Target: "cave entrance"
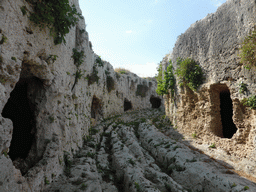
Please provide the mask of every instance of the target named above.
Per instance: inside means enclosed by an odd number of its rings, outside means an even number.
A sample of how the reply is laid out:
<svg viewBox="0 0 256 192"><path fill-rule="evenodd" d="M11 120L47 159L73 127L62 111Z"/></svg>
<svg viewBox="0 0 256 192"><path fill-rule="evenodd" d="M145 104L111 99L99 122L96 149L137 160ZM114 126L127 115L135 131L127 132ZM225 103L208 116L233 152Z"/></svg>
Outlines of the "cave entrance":
<svg viewBox="0 0 256 192"><path fill-rule="evenodd" d="M224 138L232 138L232 136L236 133L237 129L235 124L234 123L232 118L233 114L233 106L231 98L229 89L226 84L215 84L210 86L210 103L211 101L210 110L210 116L211 116L209 128L211 132L217 136Z"/></svg>
<svg viewBox="0 0 256 192"><path fill-rule="evenodd" d="M27 157L32 144L33 139L33 135L31 133L35 120L33 112L34 110L27 96L28 80L22 78L16 85L13 91L11 92L10 97L2 112L2 117L11 119L13 123L13 133L10 147L9 151L9 155L13 162L17 158L25 159Z"/></svg>
<svg viewBox="0 0 256 192"><path fill-rule="evenodd" d="M102 116L102 107L100 99L99 99L95 96L93 96L91 108L91 118L93 118L97 120L98 120L98 118Z"/></svg>
<svg viewBox="0 0 256 192"><path fill-rule="evenodd" d="M228 89L225 90L220 92L220 108L221 118L223 133L223 137L226 138L232 138L235 133L236 133L237 129L235 124L234 123L232 118L233 114L233 108L232 101L230 95L230 93Z"/></svg>
<svg viewBox="0 0 256 192"><path fill-rule="evenodd" d="M22 78L16 83L15 87L11 93L10 92L10 97L7 102L3 109L2 114L3 118L9 118L13 123L13 131L12 138L8 154L12 161L15 167L21 171L22 175L25 175L29 169L35 165L41 158L41 156L37 154L37 141L36 136L37 132L36 125L36 117L37 105L42 104L45 91L43 87L43 83L38 78L34 77L30 77Z"/></svg>
<svg viewBox="0 0 256 192"><path fill-rule="evenodd" d="M124 111L126 111L130 109L132 109L132 104L129 100L125 98L124 103Z"/></svg>
<svg viewBox="0 0 256 192"><path fill-rule="evenodd" d="M152 103L152 108L159 108L161 105L161 99L153 96L151 96L150 101L151 105Z"/></svg>

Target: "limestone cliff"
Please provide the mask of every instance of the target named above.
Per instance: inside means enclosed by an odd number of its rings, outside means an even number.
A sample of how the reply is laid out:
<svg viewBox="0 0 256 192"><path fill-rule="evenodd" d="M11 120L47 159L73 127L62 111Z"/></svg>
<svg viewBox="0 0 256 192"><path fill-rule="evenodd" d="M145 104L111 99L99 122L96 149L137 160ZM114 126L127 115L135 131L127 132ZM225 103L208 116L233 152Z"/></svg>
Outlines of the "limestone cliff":
<svg viewBox="0 0 256 192"><path fill-rule="evenodd" d="M256 81L255 70L249 70L240 62L239 53L239 49L245 37L254 29L256 21L256 4L254 0L243 1L237 0L228 0L214 13L209 15L193 24L185 33L180 35L173 49L172 54L165 57L162 62L164 66L168 65L168 60L171 59L173 63L174 69L177 69L177 58L192 58L200 65L204 73L205 81L195 92L187 88L181 88L176 83L175 93L175 97L165 96L166 112L177 127L179 131L190 137L192 135L197 138L192 141L197 147L206 150L210 145L214 144L220 152L211 151L205 152L211 156L227 162L236 169L255 176L255 132L256 128L255 119L255 111L242 105L242 99L256 94L255 83ZM241 88L241 82L247 85L247 92L238 92Z"/></svg>
<svg viewBox="0 0 256 192"><path fill-rule="evenodd" d="M72 155L81 146L89 131L90 126L105 118L123 113L123 111L146 108L157 108L161 106L161 98L155 93L156 81L152 79L143 79L131 73L121 75L115 72L109 63L100 59L92 50L92 46L85 28L85 20L81 18L65 37L66 42L55 46L54 41L47 27L41 29L28 18L29 12L34 13L30 1L18 0L13 1L7 0L0 0L0 104L0 191L40 191L45 183L43 178L47 177L51 182L51 174L57 176L63 172L64 160L64 150ZM83 51L85 56L80 66L76 65L73 57L74 49L79 52ZM70 5L75 5L76 9L81 13L77 0L69 0Z"/></svg>

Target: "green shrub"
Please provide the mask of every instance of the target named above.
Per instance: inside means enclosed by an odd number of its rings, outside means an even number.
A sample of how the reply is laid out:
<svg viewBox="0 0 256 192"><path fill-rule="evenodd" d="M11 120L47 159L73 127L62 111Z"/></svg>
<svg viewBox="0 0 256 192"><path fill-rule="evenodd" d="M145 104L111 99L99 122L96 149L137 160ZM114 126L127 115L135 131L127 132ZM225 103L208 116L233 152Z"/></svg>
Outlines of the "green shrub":
<svg viewBox="0 0 256 192"><path fill-rule="evenodd" d="M135 184L136 191L138 192L142 192L142 190L139 184L140 183L135 182L134 184Z"/></svg>
<svg viewBox="0 0 256 192"><path fill-rule="evenodd" d="M164 71L164 77L162 80L162 75L161 75L159 74L157 78L157 87L156 91L158 95L161 95L168 94L168 90L170 89L171 90L171 94L172 98L174 96L176 80L174 74L173 69L172 62L171 60L169 61L170 65L168 66L166 71ZM162 68L162 65L160 65L158 71L162 74L162 69L160 69L160 67Z"/></svg>
<svg viewBox="0 0 256 192"><path fill-rule="evenodd" d="M11 57L12 60L17 61L16 57Z"/></svg>
<svg viewBox="0 0 256 192"><path fill-rule="evenodd" d="M252 109L256 109L256 96L254 96L256 95L252 96L246 99L247 98L243 99L242 103L243 105L251 108Z"/></svg>
<svg viewBox="0 0 256 192"><path fill-rule="evenodd" d="M0 45L7 42L7 37L4 35L2 35L2 38L0 42Z"/></svg>
<svg viewBox="0 0 256 192"><path fill-rule="evenodd" d="M96 82L98 83L99 78L100 79L97 74L98 74L98 71L97 71L95 66L93 66L93 71L91 75L87 75L86 79L88 79L88 85L90 85Z"/></svg>
<svg viewBox="0 0 256 192"><path fill-rule="evenodd" d="M54 42L57 46L57 44L61 44L62 42L66 43L64 36L67 34L72 26L74 27L78 21L77 15L81 20L83 18L80 13L78 13L74 5L71 7L69 4L69 0L42 0L38 1L32 0L26 0L28 1L32 4L34 11L35 12L30 14L29 19L32 21L42 29L46 27L47 26L50 30L51 35L54 37Z"/></svg>
<svg viewBox="0 0 256 192"><path fill-rule="evenodd" d="M250 188L248 186L244 186L244 190L248 190Z"/></svg>
<svg viewBox="0 0 256 192"><path fill-rule="evenodd" d="M114 79L110 76L107 76L106 83L107 81L107 88L108 92L110 92L115 89L115 83Z"/></svg>
<svg viewBox="0 0 256 192"><path fill-rule="evenodd" d="M45 184L50 184L48 179L47 178L46 176L45 178Z"/></svg>
<svg viewBox="0 0 256 192"><path fill-rule="evenodd" d="M26 16L27 10L26 6L23 6L20 8L24 17L25 14Z"/></svg>
<svg viewBox="0 0 256 192"><path fill-rule="evenodd" d="M96 64L98 64L98 66L103 67L103 63L100 56L96 59Z"/></svg>
<svg viewBox="0 0 256 192"><path fill-rule="evenodd" d="M85 189L86 191L87 185L86 184L82 183L81 187L79 188L84 191Z"/></svg>
<svg viewBox="0 0 256 192"><path fill-rule="evenodd" d="M216 148L216 147L215 143L213 143L208 147L211 148Z"/></svg>
<svg viewBox="0 0 256 192"><path fill-rule="evenodd" d="M196 91L197 88L202 84L204 79L202 70L200 66L192 59L188 58L183 60L179 58L178 58L177 62L178 68L177 67L176 73L179 79L179 82L180 86L186 86L190 88L191 90Z"/></svg>
<svg viewBox="0 0 256 192"><path fill-rule="evenodd" d="M239 91L241 94L245 92L247 92L247 84L245 84L242 82L239 84L240 88L239 86Z"/></svg>
<svg viewBox="0 0 256 192"><path fill-rule="evenodd" d="M72 57L74 60L74 64L78 67L84 62L83 58L85 55L84 56L84 51L80 51L80 52L76 50L78 49L74 48L73 49L73 53Z"/></svg>
<svg viewBox="0 0 256 192"><path fill-rule="evenodd" d="M240 52L241 62L245 63L248 68L255 67L256 65L256 35L256 31L251 31L247 37L246 36L242 43L242 47L240 48Z"/></svg>

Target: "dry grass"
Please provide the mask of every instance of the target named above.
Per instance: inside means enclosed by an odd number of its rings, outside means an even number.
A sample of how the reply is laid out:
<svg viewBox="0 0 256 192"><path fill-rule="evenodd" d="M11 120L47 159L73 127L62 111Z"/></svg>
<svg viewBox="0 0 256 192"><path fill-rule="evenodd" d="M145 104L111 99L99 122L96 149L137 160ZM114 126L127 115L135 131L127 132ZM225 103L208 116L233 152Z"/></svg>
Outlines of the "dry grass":
<svg viewBox="0 0 256 192"><path fill-rule="evenodd" d="M115 68L114 71L119 73L122 74L126 74L130 73L130 70L123 68Z"/></svg>

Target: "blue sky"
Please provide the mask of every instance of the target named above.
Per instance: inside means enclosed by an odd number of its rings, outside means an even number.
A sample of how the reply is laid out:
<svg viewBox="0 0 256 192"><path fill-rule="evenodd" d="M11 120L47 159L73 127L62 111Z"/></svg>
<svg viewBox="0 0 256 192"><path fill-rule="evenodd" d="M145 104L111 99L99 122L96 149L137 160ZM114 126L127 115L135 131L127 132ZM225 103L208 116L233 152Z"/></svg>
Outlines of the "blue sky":
<svg viewBox="0 0 256 192"><path fill-rule="evenodd" d="M177 38L180 34L185 32L193 23L205 17L209 13L215 12L220 5L227 0L113 0L109 1L103 0L78 0L87 26L86 29L89 34L89 39L92 43L94 52L102 57L102 59L111 63L114 68L122 67L128 69L133 72L142 77L154 76L157 72L156 67L163 57L171 51L175 44Z"/></svg>

